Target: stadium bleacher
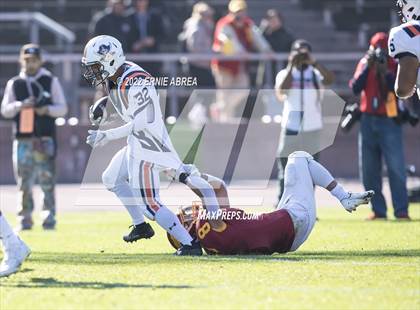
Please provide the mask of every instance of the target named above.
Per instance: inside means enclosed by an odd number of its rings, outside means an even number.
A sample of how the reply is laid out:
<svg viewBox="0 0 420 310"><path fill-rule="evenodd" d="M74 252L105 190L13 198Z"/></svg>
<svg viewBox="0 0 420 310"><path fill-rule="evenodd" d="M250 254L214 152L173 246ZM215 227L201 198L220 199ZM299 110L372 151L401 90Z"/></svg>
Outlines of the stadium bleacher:
<svg viewBox="0 0 420 310"><path fill-rule="evenodd" d="M396 12L393 1L331 0L248 0L249 14L258 25L268 8L277 8L283 16L286 26L296 38L304 38L311 41L315 52L319 53L363 52L368 46L367 42L361 42L360 30L365 31L365 41L374 31L387 31L396 17ZM76 34L76 40L72 47L73 52L81 52L88 37L88 27L93 15L102 10L106 4L106 0L42 0L22 0L18 1L0 1L0 12L40 12L60 23ZM161 44L161 52L167 53L180 51L177 35L181 32L184 21L190 16L192 5L197 1L191 0L153 0L151 5L162 12L167 30L167 35ZM0 49L0 54L16 54L22 43L29 41L29 26L20 22L1 22L0 35L2 42ZM336 89L348 91L347 83L354 69L355 62L332 61L327 64L335 71L337 78ZM45 30L41 30L40 37L43 48L50 53L63 52L63 46L58 46L54 35ZM2 71L0 78L0 96L8 78L16 74L18 67L17 63L1 63ZM225 15L229 0L209 0L208 2L216 9L216 18ZM325 19L327 14L331 15L332 24L328 25Z"/></svg>
<svg viewBox="0 0 420 310"><path fill-rule="evenodd" d="M267 9L275 7L282 13L289 28L302 37L312 37L314 28L323 27L323 13L326 9L332 11L335 27L323 34L331 40L331 35L339 40L340 35L346 39L351 35L355 36L360 27L360 23L366 23L372 25L372 31L388 29L391 23L391 12L396 11L393 1L327 0L309 0L301 1L279 0L268 0L260 1L252 0L248 2L250 8L249 13L258 23ZM1 12L38 11L61 23L75 33L77 38L74 50L80 51L88 36L87 29L93 15L104 8L106 1L102 0L75 1L61 0L52 0L36 1L23 0L19 1L1 1L0 6ZM162 1L152 1L152 5L162 11L166 18L171 30L181 31L184 20L189 17L193 1L188 1L160 0ZM13 23L3 23L0 29L3 45L17 45L26 40L28 31L19 22ZM216 15L222 15L226 10L227 0L210 0L209 3L216 8ZM168 35L164 43L165 51L177 51L176 36ZM55 47L54 37L47 33L42 33L42 39L46 42L40 42L49 46L49 50L54 51ZM318 51L331 51L331 46L326 46L321 38ZM354 50L359 50L358 46L344 46ZM341 44L337 44L337 48L343 48Z"/></svg>

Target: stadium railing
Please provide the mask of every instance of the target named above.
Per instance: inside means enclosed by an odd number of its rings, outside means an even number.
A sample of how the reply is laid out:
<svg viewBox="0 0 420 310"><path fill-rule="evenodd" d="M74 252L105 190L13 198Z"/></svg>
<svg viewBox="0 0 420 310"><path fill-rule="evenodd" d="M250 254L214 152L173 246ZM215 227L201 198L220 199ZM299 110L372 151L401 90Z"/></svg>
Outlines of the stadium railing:
<svg viewBox="0 0 420 310"><path fill-rule="evenodd" d="M126 55L127 59L139 64L151 62L159 62L163 64L162 76L173 77L182 76L181 68L180 64L184 64L193 61L209 61L213 59L226 60L239 60L259 63L260 70L258 74L264 74L263 83L254 88L272 89L274 85L274 67L270 64L274 61L278 63L279 67L287 60L288 53L272 54L245 54L241 56L228 56L216 54L164 53L162 54L130 54ZM44 61L52 64L54 73L60 78L64 87L68 100L71 105L71 110L68 116L80 116L80 105L75 103L80 102L80 97L87 94L93 95L94 91L91 89L84 91L80 84L81 74L81 69L80 62L82 57L81 53L65 53L61 54L45 54ZM339 82L334 89L340 94L349 95L349 90L346 84L352 73L357 61L364 55L359 52L354 52L350 53L315 53L314 56L317 60L324 63L341 77ZM188 89L181 87L170 86L168 89L168 107L171 115L178 115L179 109L179 98L188 95ZM0 54L0 64L11 64L18 63L18 54Z"/></svg>
<svg viewBox="0 0 420 310"><path fill-rule="evenodd" d="M76 38L74 33L62 25L63 24L58 23L44 14L37 12L0 12L0 22L11 22L15 21L24 22L28 23L30 41L33 43L40 43L40 29L42 28L52 33L56 36L57 40L57 45L60 46L65 42L64 50L71 53L72 47L72 42L73 44Z"/></svg>

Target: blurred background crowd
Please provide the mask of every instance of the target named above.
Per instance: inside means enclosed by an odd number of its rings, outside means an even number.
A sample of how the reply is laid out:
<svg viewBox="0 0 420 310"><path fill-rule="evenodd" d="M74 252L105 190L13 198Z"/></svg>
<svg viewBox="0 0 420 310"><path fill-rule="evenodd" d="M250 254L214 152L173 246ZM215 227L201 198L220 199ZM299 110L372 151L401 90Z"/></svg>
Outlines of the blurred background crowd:
<svg viewBox="0 0 420 310"><path fill-rule="evenodd" d="M200 87L209 87L226 82L222 71L237 70L224 62L220 65L208 60L174 59L170 57L158 57L157 53L169 54L178 53L199 54L210 53L238 56L246 52L265 54L265 60L273 53L289 53L292 43L296 38L309 40L315 53L336 53L336 57L328 58L328 67L335 73L336 79L331 88L341 96L348 97L352 95L347 82L354 71L356 57L348 54L364 52L369 45L370 36L379 31L388 31L391 26L399 23L393 1L335 0L270 0L246 2L247 8L242 8L241 1L229 8L229 0L212 0L205 2L190 0L91 0L83 1L54 0L32 1L20 0L16 1L1 1L0 6L2 13L42 13L74 33L74 38L64 36L45 27L45 20L40 23L30 18L2 18L0 54L16 54L22 44L35 40L41 45L43 50L51 54L66 52L81 52L88 39L98 34L108 34L114 36L122 42L127 53L143 57L141 63L152 75L179 76L198 76ZM83 102L91 100L92 93L80 78L77 70L79 59L68 57L63 59L50 58L48 63L55 73L62 75L68 98L75 103L70 106L70 115L86 120L83 115ZM229 86L273 88L276 74L286 65L287 55L282 61L273 61L262 70L261 60L246 60L246 70L239 68ZM251 27L253 32L262 34L262 38L230 45L221 43L223 35L217 34L217 26L230 21L225 18L230 12L239 19L233 23L243 23ZM4 86L9 77L14 75L18 69L17 61L1 61L0 85ZM189 95L189 89L180 89L176 93L176 98L172 98L168 114L177 114L179 107ZM268 108L270 116L275 113L270 105L260 108L260 115L264 115ZM73 65L70 70L66 64Z"/></svg>

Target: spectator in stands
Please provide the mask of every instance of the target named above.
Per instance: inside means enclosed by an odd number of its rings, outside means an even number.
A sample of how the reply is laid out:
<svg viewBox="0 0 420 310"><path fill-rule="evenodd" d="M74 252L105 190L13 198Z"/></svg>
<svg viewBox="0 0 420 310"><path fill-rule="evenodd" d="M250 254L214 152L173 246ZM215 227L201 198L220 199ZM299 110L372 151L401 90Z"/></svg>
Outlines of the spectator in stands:
<svg viewBox="0 0 420 310"><path fill-rule="evenodd" d="M56 224L55 216L56 212L55 199L55 158L57 146L56 137L55 118L64 116L67 112L66 101L58 79L42 67L40 46L32 44L27 44L22 47L20 54L21 71L19 75L9 80L7 84L1 106L1 112L4 117L14 119L14 149L13 154L14 170L19 190L19 197L20 209L18 214L20 229L31 229L33 225L32 214L34 207L32 192L33 183L38 181L44 194L43 205L43 229L54 229Z"/></svg>
<svg viewBox="0 0 420 310"><path fill-rule="evenodd" d="M273 51L277 53L282 53L289 52L294 41L294 37L288 32L284 26L283 20L278 11L274 9L269 9L266 13L265 17L262 21L260 25L260 29L263 34L265 38L269 43ZM277 72L288 64L278 63L272 60L271 65L272 71L274 75L272 78L274 79Z"/></svg>
<svg viewBox="0 0 420 310"><path fill-rule="evenodd" d="M136 37L133 46L133 52L140 53L157 53L159 50L159 44L164 36L164 24L161 15L156 11L149 7L149 0L134 0L134 12L130 15L131 23L135 25L136 31ZM159 70L160 66L159 63L151 63L143 63L142 66L152 74L156 74Z"/></svg>
<svg viewBox="0 0 420 310"><path fill-rule="evenodd" d="M284 102L284 106L282 116L282 128L278 152L279 184L279 201L284 191L284 170L287 163L287 158L289 154L295 151L302 150L312 153L317 150L320 142L323 125L321 106L322 96L322 89L327 85L331 85L334 81L334 74L329 70L315 60L312 54L312 48L309 42L302 40L296 40L292 45L287 67L279 72L276 78L276 94L279 100ZM318 160L320 154L314 154L314 158Z"/></svg>
<svg viewBox="0 0 420 310"><path fill-rule="evenodd" d="M126 6L127 0L108 0L107 8L104 11L100 12L94 16L89 27L89 32L91 37L99 35L109 35L115 37L122 43L124 50L129 51L133 51L133 45L136 40L136 34L137 32L136 27L131 18L128 18L126 14Z"/></svg>
<svg viewBox="0 0 420 310"><path fill-rule="evenodd" d="M387 219L387 209L384 197L382 193L382 159L384 158L387 168L392 197L395 218L400 219L409 219L405 164L403 148L402 126L394 120L398 115L398 102L394 90L394 85L397 67L395 61L388 56L387 47L388 35L384 33L377 33L371 38L369 50L358 64L353 79L349 82L354 94L361 94L360 109L362 113L359 138L359 164L361 177L365 187L375 191L375 195L371 201L373 212L368 220Z"/></svg>
<svg viewBox="0 0 420 310"><path fill-rule="evenodd" d="M269 9L266 14L265 18L261 22L260 28L264 36L269 43L273 51L280 53L285 52L289 52L294 41L294 38L292 34L288 32L284 25L283 20L278 11L274 9Z"/></svg>
<svg viewBox="0 0 420 310"><path fill-rule="evenodd" d="M184 25L184 29L180 36L180 40L185 43L184 45L187 52L192 53L204 54L212 52L212 46L214 27L214 11L207 3L201 2L197 2L193 7L192 17L185 21ZM215 84L213 76L211 72L210 61L189 61L190 73L192 77L197 77L199 87L214 88Z"/></svg>
<svg viewBox="0 0 420 310"><path fill-rule="evenodd" d="M212 47L214 28L214 11L206 2L198 2L193 7L192 14L190 18L185 21L183 31L178 38L182 45L184 52L195 54L212 54ZM213 92L198 93L199 98L195 101L194 105L188 114L188 118L194 127L199 128L207 122L208 118L208 108L213 104L215 100ZM188 62L190 76L197 78L198 88L205 89L215 89L215 83L213 75L211 71L210 60L202 60L198 61L190 60Z"/></svg>
<svg viewBox="0 0 420 310"><path fill-rule="evenodd" d="M246 53L255 51L262 52L271 52L271 48L251 19L247 16L247 3L243 0L231 0L228 7L229 13L218 21L214 35L213 50L218 53L225 55L233 55L240 56ZM236 109L244 100L246 94L238 89L249 89L250 85L250 79L247 70L247 66L245 61L222 61L216 59L212 61L212 69L218 90L216 103L212 112L212 117L221 121L226 120L235 116ZM223 90L228 88L228 91Z"/></svg>

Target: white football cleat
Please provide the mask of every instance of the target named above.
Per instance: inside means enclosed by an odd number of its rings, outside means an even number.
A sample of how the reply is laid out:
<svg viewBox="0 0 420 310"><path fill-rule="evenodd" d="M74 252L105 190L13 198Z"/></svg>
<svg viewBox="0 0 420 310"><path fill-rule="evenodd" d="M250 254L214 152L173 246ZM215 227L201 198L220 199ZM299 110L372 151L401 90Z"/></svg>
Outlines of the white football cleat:
<svg viewBox="0 0 420 310"><path fill-rule="evenodd" d="M351 212L355 211L358 206L369 203L372 197L374 196L375 192L371 190L361 193L351 193L350 191L348 197L345 198L340 201L343 206L347 211L351 213Z"/></svg>
<svg viewBox="0 0 420 310"><path fill-rule="evenodd" d="M30 255L31 251L29 247L18 237L17 242L13 242L8 246L7 251L3 246L4 253L4 257L0 265L0 277L8 276L13 273L17 272L23 261Z"/></svg>

